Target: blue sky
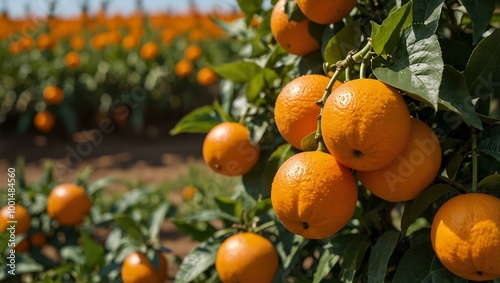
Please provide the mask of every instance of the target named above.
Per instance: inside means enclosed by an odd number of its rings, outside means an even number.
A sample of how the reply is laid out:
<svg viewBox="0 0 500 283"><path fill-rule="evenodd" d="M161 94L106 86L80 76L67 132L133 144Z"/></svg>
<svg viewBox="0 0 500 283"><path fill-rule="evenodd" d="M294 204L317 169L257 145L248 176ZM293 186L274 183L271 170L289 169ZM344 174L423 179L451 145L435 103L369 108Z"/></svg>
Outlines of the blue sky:
<svg viewBox="0 0 500 283"><path fill-rule="evenodd" d="M38 15L42 16L47 14L49 0L0 0L1 7L6 6L10 15L17 17L24 15L26 4L29 3L32 12ZM188 0L143 0L146 11L164 11L168 9L171 11L185 11L188 7ZM238 7L236 0L194 0L197 6L201 10L209 10L213 8L228 10ZM66 16L78 14L81 6L82 0L56 0L58 3L58 7L56 13L60 15ZM120 12L126 14L134 10L136 1L134 0L111 0L109 8L110 12ZM100 6L101 0L89 0L90 11L95 12Z"/></svg>

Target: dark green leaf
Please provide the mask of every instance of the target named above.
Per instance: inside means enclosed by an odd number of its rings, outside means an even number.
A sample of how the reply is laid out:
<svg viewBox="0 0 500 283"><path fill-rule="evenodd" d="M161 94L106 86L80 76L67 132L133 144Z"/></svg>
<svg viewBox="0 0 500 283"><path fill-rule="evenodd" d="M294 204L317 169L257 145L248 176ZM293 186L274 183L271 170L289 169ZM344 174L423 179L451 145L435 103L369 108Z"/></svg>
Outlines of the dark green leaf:
<svg viewBox="0 0 500 283"><path fill-rule="evenodd" d="M360 46L361 40L361 20L359 19L352 22L347 25L334 35L328 42L323 52L323 56L325 61L334 66L338 61L345 59L349 52L358 50Z"/></svg>
<svg viewBox="0 0 500 283"><path fill-rule="evenodd" d="M497 161L500 161L500 124L494 124L484 129L484 131L480 132L478 139L478 150L481 152L496 158Z"/></svg>
<svg viewBox="0 0 500 283"><path fill-rule="evenodd" d="M129 216L124 214L115 214L114 217L115 220L122 229L132 238L138 240L144 240L143 235L141 227L138 223Z"/></svg>
<svg viewBox="0 0 500 283"><path fill-rule="evenodd" d="M384 66L380 58L373 62L374 72L375 76L380 80L392 86L400 89L406 92L412 97L425 103L437 110L438 98L444 64L440 55L441 51L437 37L428 27L422 24L413 24L404 30L392 59L394 62Z"/></svg>
<svg viewBox="0 0 500 283"><path fill-rule="evenodd" d="M33 116L34 114L32 110L27 110L26 112L22 113L18 119L17 124L17 131L19 134L23 134L27 133L30 129L30 127L33 123Z"/></svg>
<svg viewBox="0 0 500 283"><path fill-rule="evenodd" d="M442 52L443 60L445 65L449 65L454 67L457 70L461 71L465 70L467 63L472 52L472 50L462 43L451 39L445 38L440 38L439 41Z"/></svg>
<svg viewBox="0 0 500 283"><path fill-rule="evenodd" d="M220 210L230 215L234 216L238 219L241 218L243 212L243 208L241 202L237 200L232 199L228 197L216 197L216 199L215 200Z"/></svg>
<svg viewBox="0 0 500 283"><path fill-rule="evenodd" d="M243 83L251 81L254 77L262 71L261 67L255 63L251 62L232 62L219 66L211 66L212 69L220 76L231 81L236 82Z"/></svg>
<svg viewBox="0 0 500 283"><path fill-rule="evenodd" d="M209 268L214 265L217 251L221 243L215 242L211 239L209 239L198 246L184 258L175 277L175 283L186 283L191 282Z"/></svg>
<svg viewBox="0 0 500 283"><path fill-rule="evenodd" d="M399 232L392 230L387 231L378 238L376 242L373 246L370 255L368 265L368 283L372 283L385 282L385 278L387 270L387 266L390 258L399 240Z"/></svg>
<svg viewBox="0 0 500 283"><path fill-rule="evenodd" d="M435 254L430 243L424 243L413 247L405 253L400 262L392 282L404 282L413 283L411 282L419 283L423 282L432 283L450 282L465 283L468 281L467 280L459 278L454 275L450 272L440 263Z"/></svg>
<svg viewBox="0 0 500 283"><path fill-rule="evenodd" d="M85 230L81 232L82 237L83 249L87 268L90 270L94 269L94 267L99 266L104 263L104 257L105 253L104 248L93 239Z"/></svg>
<svg viewBox="0 0 500 283"><path fill-rule="evenodd" d="M299 152L300 151L296 149L289 144L283 144L276 149L271 155L268 159L263 161L262 172L261 177L263 186L260 187L262 193L262 197L265 198L270 196L270 191L272 182L277 171L280 166L290 157Z"/></svg>
<svg viewBox="0 0 500 283"><path fill-rule="evenodd" d="M73 133L77 131L78 127L78 118L75 112L72 107L69 107L69 105L63 104L59 109L59 113L60 117L66 128L66 129L69 133Z"/></svg>
<svg viewBox="0 0 500 283"><path fill-rule="evenodd" d="M316 51L301 57L299 63L299 72L301 75L312 74L324 74L323 67L323 59L322 55L320 51Z"/></svg>
<svg viewBox="0 0 500 283"><path fill-rule="evenodd" d="M411 1L393 12L379 25L372 21L372 35L373 49L377 55L391 54L395 51L400 39L401 32L409 26L413 22L412 15L412 5L414 1Z"/></svg>
<svg viewBox="0 0 500 283"><path fill-rule="evenodd" d="M332 240L323 246L324 251L322 252L315 272L313 278L313 283L324 282L324 278L329 274L331 270L339 261L343 252L350 241L351 235L347 234L344 235L340 234L332 236Z"/></svg>
<svg viewBox="0 0 500 283"><path fill-rule="evenodd" d="M316 131L314 131L302 139L301 144L301 149L304 151L313 151L317 149L317 141L315 137L316 137Z"/></svg>
<svg viewBox="0 0 500 283"><path fill-rule="evenodd" d="M492 34L482 40L473 51L468 63L465 69L464 74L470 94L474 97L481 97L489 94L499 88L500 78L500 58L500 45L497 43L500 42L500 29L495 29Z"/></svg>
<svg viewBox="0 0 500 283"><path fill-rule="evenodd" d="M482 124L472 104L471 97L468 91L465 79L461 73L449 66L445 66L443 72L443 76L440 88L439 89L439 97L438 101L440 108L455 112L462 120L478 129L482 129Z"/></svg>
<svg viewBox="0 0 500 283"><path fill-rule="evenodd" d="M452 186L444 184L436 184L423 191L415 200L406 202L404 212L401 221L401 235L405 235L407 230L417 217L432 203L440 197L447 193L460 194Z"/></svg>
<svg viewBox="0 0 500 283"><path fill-rule="evenodd" d="M359 269L364 258L366 253L370 246L370 239L368 235L357 234L352 236L351 240L345 249L343 256L341 276L341 280L344 282L353 282L355 274Z"/></svg>
<svg viewBox="0 0 500 283"><path fill-rule="evenodd" d="M457 173L459 169L462 162L463 158L462 154L455 154L449 161L446 167L446 173L448 177L449 178L453 180L454 180Z"/></svg>
<svg viewBox="0 0 500 283"><path fill-rule="evenodd" d="M423 23L427 25L434 33L438 26L439 21L444 0L421 0L419 1L413 1L413 8L412 6L413 14L413 23Z"/></svg>
<svg viewBox="0 0 500 283"><path fill-rule="evenodd" d="M491 175L486 177L479 182L477 186L479 190L481 190L488 187L500 189L500 175Z"/></svg>
<svg viewBox="0 0 500 283"><path fill-rule="evenodd" d="M149 234L150 240L155 241L159 235L161 226L165 220L165 217L168 210L170 206L168 202L164 202L155 209L152 214L151 217L149 224Z"/></svg>
<svg viewBox="0 0 500 283"><path fill-rule="evenodd" d="M242 182L244 187L246 191L252 198L257 199L266 198L270 196L272 178L270 179L268 178L275 175L270 176L266 170L267 164L267 160L270 154L270 151L261 151L257 164L247 173L242 177Z"/></svg>
<svg viewBox="0 0 500 283"><path fill-rule="evenodd" d="M473 32L473 43L475 44L482 38L482 34L486 31L487 26L492 18L493 12L495 9L495 0L461 0L466 9L470 17L472 22Z"/></svg>
<svg viewBox="0 0 500 283"><path fill-rule="evenodd" d="M296 0L287 0L285 6L285 13L287 14L289 21L295 21L299 22L305 19L305 16L299 8L296 2Z"/></svg>
<svg viewBox="0 0 500 283"><path fill-rule="evenodd" d="M249 219L251 219L256 216L258 216L270 210L272 207L271 199L270 198L266 198L266 199L260 201L255 205L256 206L249 211L248 210L248 215Z"/></svg>
<svg viewBox="0 0 500 283"><path fill-rule="evenodd" d="M248 102L255 102L259 97L261 93L265 94L266 90L270 89L273 85L275 80L279 79L279 77L275 70L268 68L264 68L261 72L254 76L246 86L246 94Z"/></svg>
<svg viewBox="0 0 500 283"><path fill-rule="evenodd" d="M176 135L182 133L207 133L215 126L223 121L221 117L218 113L213 106L204 106L194 110L182 118L170 132L171 135Z"/></svg>
<svg viewBox="0 0 500 283"><path fill-rule="evenodd" d="M204 241L213 235L217 230L215 227L208 223L204 222L195 222L191 223L178 219L172 219L173 224L175 225L177 229L183 233L188 235L194 240L200 242Z"/></svg>

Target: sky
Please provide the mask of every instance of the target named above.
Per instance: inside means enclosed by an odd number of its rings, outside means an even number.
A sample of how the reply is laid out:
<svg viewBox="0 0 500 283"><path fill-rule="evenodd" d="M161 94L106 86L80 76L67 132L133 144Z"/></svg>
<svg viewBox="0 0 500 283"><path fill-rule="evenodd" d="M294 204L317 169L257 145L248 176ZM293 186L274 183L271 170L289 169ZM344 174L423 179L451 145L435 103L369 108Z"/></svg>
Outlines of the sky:
<svg viewBox="0 0 500 283"><path fill-rule="evenodd" d="M26 6L29 2L30 9L34 14L42 16L47 14L49 4L50 0L0 0L0 7L7 6L7 10L12 17L21 17L24 15ZM167 9L174 12L182 12L188 9L189 0L143 0L146 11L166 11ZM227 10L231 10L238 7L237 0L194 0L199 10L206 11L210 10L214 8ZM76 15L80 12L82 0L57 0L57 5L56 14L66 16ZM109 13L119 12L123 14L129 13L135 9L136 0L110 0L109 9ZM99 9L102 0L89 0L89 8L91 13Z"/></svg>

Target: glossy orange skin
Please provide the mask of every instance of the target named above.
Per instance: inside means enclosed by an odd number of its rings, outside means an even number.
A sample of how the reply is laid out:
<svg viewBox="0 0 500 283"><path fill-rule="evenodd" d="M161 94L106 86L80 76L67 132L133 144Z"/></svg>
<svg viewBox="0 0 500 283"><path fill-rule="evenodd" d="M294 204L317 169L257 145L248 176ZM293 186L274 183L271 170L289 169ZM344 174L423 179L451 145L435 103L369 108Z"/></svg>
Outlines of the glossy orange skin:
<svg viewBox="0 0 500 283"><path fill-rule="evenodd" d="M174 71L177 76L177 77L182 78L186 77L193 73L194 69L193 65L191 62L184 59L176 63L176 64L174 67Z"/></svg>
<svg viewBox="0 0 500 283"><path fill-rule="evenodd" d="M272 11L271 18L271 31L274 37L281 47L282 47L289 53L300 56L304 56L320 49L318 42L310 35L309 30L310 21L307 18L299 22L293 21L288 21L288 17L285 11L285 0L279 0L275 5Z"/></svg>
<svg viewBox="0 0 500 283"><path fill-rule="evenodd" d="M56 105L62 103L64 100L64 94L63 90L59 87L50 85L50 86L45 87L44 91L43 92L43 97L45 102L50 105Z"/></svg>
<svg viewBox="0 0 500 283"><path fill-rule="evenodd" d="M15 204L14 207L15 208L14 219L10 218L10 212L7 205L2 207L0 210L0 232L2 233L6 231L6 230L11 224L6 221L18 221L15 224L15 234L22 234L27 233L31 226L31 217L27 209L23 206L19 204Z"/></svg>
<svg viewBox="0 0 500 283"><path fill-rule="evenodd" d="M62 226L75 226L81 224L86 216L88 215L91 207L91 202L84 189L76 184L64 183L53 188L48 197L47 202L47 212L50 217L58 222Z"/></svg>
<svg viewBox="0 0 500 283"><path fill-rule="evenodd" d="M339 22L341 20L345 17L348 16L351 11L356 5L356 0L297 0L296 2L300 9L307 18L312 21L319 24L327 24Z"/></svg>
<svg viewBox="0 0 500 283"><path fill-rule="evenodd" d="M479 193L469 193L456 196L444 203L435 214L431 229L431 240L434 251L439 259L447 269L458 276L471 280L480 281L491 280L500 277L500 199L490 195Z"/></svg>
<svg viewBox="0 0 500 283"><path fill-rule="evenodd" d="M126 257L122 265L121 270L121 276L123 283L162 283L166 281L167 275L167 264L166 260L163 255L159 254L159 269L156 269L153 265L149 260L145 254L138 252L133 252Z"/></svg>
<svg viewBox="0 0 500 283"><path fill-rule="evenodd" d="M279 262L277 253L272 243L266 238L260 235L254 233L246 232L231 236L225 240L219 248L216 257L215 266L220 279L223 283L271 283L273 278L277 270Z"/></svg>
<svg viewBox="0 0 500 283"><path fill-rule="evenodd" d="M336 161L330 154L316 151L308 151L296 154L284 162L277 171L272 184L271 195L272 205L278 218L290 232L312 239L320 239L328 237L334 234L344 227L352 217L355 211L358 193L356 182L350 170Z"/></svg>
<svg viewBox="0 0 500 283"><path fill-rule="evenodd" d="M160 53L160 50L158 46L155 42L147 42L141 47L140 52L140 56L145 60L152 60L158 57Z"/></svg>
<svg viewBox="0 0 500 283"><path fill-rule="evenodd" d="M402 202L414 199L433 182L440 168L442 156L439 140L430 127L418 119L411 118L411 132L409 142L403 151L394 162L380 169L372 171L358 171L357 175L362 184L371 192L382 199L393 202Z"/></svg>
<svg viewBox="0 0 500 283"><path fill-rule="evenodd" d="M280 133L288 143L292 144L296 149L302 149L301 142L305 137L316 130L318 121L317 119L320 112L320 108L316 103L322 97L329 82L330 78L326 76L313 74L314 75L306 75L296 78L287 84L281 91L276 101L274 113L276 125ZM334 85L334 89L342 84L338 81Z"/></svg>
<svg viewBox="0 0 500 283"><path fill-rule="evenodd" d="M204 67L198 71L196 78L198 83L202 86L209 86L214 84L217 82L218 78L217 74L210 68L208 67Z"/></svg>
<svg viewBox="0 0 500 283"><path fill-rule="evenodd" d="M202 151L204 160L209 167L217 173L229 176L237 176L242 175L250 171L257 162L259 158L259 148L251 143L249 131L245 126L238 123L232 122L224 122L217 125L209 132L205 138Z"/></svg>
<svg viewBox="0 0 500 283"><path fill-rule="evenodd" d="M200 46L196 45L189 45L191 46L187 47L184 53L184 58L189 61L195 61L202 56L203 52Z"/></svg>
<svg viewBox="0 0 500 283"><path fill-rule="evenodd" d="M55 123L55 119L52 113L47 111L41 111L43 112L38 112L34 117L34 118L33 122L36 129L42 132L50 132L53 128Z"/></svg>
<svg viewBox="0 0 500 283"><path fill-rule="evenodd" d="M77 52L73 51L69 52L65 55L65 61L66 65L70 68L76 68L80 66L80 61L81 63L80 56Z"/></svg>
<svg viewBox="0 0 500 283"><path fill-rule="evenodd" d="M359 79L346 82L333 91L324 105L321 122L322 132L324 141L330 153L341 163L347 167L361 171L368 171L377 170L390 164L402 153L408 142L410 136L411 122L410 115L404 100L398 90L378 80L372 79Z"/></svg>

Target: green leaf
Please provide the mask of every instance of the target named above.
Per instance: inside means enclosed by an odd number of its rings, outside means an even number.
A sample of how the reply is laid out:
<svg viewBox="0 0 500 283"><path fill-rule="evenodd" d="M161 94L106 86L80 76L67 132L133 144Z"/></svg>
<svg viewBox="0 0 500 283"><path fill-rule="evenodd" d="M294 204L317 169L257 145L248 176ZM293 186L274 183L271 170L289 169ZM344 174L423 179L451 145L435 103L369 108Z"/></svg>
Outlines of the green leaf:
<svg viewBox="0 0 500 283"><path fill-rule="evenodd" d="M175 126L171 131L170 129L170 135L175 135L183 133L207 133L215 126L223 121L221 117L218 113L213 106L203 106L194 110L182 118Z"/></svg>
<svg viewBox="0 0 500 283"><path fill-rule="evenodd" d="M115 214L114 217L115 220L122 229L133 239L139 240L143 240L144 239L141 227L138 223L129 216L124 214Z"/></svg>
<svg viewBox="0 0 500 283"><path fill-rule="evenodd" d="M149 224L149 236L151 241L156 241L158 237L160 232L161 226L165 220L165 218L166 214L170 207L169 203L165 202L164 202L155 209L152 214L151 217Z"/></svg>
<svg viewBox="0 0 500 283"><path fill-rule="evenodd" d="M378 238L376 243L373 246L370 255L368 263L368 283L372 283L385 282L385 278L387 270L387 266L390 258L399 240L399 232L392 230L387 231Z"/></svg>
<svg viewBox="0 0 500 283"><path fill-rule="evenodd" d="M175 277L175 283L184 283L191 282L208 269L214 265L217 251L221 243L217 242L216 243L213 239L209 239L198 246L184 258Z"/></svg>
<svg viewBox="0 0 500 283"><path fill-rule="evenodd" d="M215 200L220 210L230 215L234 216L238 219L242 217L243 211L242 203L240 201L232 199L228 197L216 197Z"/></svg>
<svg viewBox="0 0 500 283"><path fill-rule="evenodd" d="M211 237L217 230L215 227L208 223L204 222L195 222L191 223L180 219L172 219L172 223L175 225L178 230L185 234L189 235L194 240L200 242L204 241Z"/></svg>
<svg viewBox="0 0 500 283"><path fill-rule="evenodd" d="M379 25L372 21L372 37L373 49L377 55L392 54L398 45L399 39L402 31L408 27L413 22L412 15L412 5L414 1L411 1L393 12Z"/></svg>
<svg viewBox="0 0 500 283"><path fill-rule="evenodd" d="M366 253L370 246L370 240L369 235L356 234L352 236L351 240L345 249L343 256L341 276L341 280L344 282L353 282L355 274L359 269L364 258Z"/></svg>
<svg viewBox="0 0 500 283"><path fill-rule="evenodd" d="M450 282L465 283L468 281L464 279L457 277L450 272L440 263L435 254L430 243L423 243L413 247L405 253L399 264L395 275L392 282L404 282L413 283L411 282L419 283L423 282L432 283Z"/></svg>
<svg viewBox="0 0 500 283"><path fill-rule="evenodd" d="M453 156L450 159L446 167L446 173L448 177L449 178L453 180L454 180L458 171L463 160L463 155L458 153Z"/></svg>
<svg viewBox="0 0 500 283"><path fill-rule="evenodd" d="M238 4L240 8L245 14L245 15L251 19L254 14L258 14L261 10L263 0L250 0L252 1L244 0L237 0Z"/></svg>
<svg viewBox="0 0 500 283"><path fill-rule="evenodd" d="M89 185L86 191L89 196L93 196L95 193L104 188L110 185L116 181L115 177L110 177L112 176L103 178L97 180Z"/></svg>
<svg viewBox="0 0 500 283"><path fill-rule="evenodd" d="M466 9L470 17L472 22L473 32L473 44L475 44L482 38L482 34L485 32L492 18L493 12L495 9L495 0L461 0Z"/></svg>
<svg viewBox="0 0 500 283"><path fill-rule="evenodd" d="M477 186L479 190L481 190L486 187L494 187L498 189L500 189L500 175L491 175L486 177L479 182Z"/></svg>
<svg viewBox="0 0 500 283"><path fill-rule="evenodd" d="M350 241L351 235L347 234L337 234L332 237L332 240L323 246L324 251L322 252L315 272L313 276L313 283L325 282L323 280L330 272L333 267L338 263L345 248Z"/></svg>
<svg viewBox="0 0 500 283"><path fill-rule="evenodd" d="M500 82L500 62L500 45L497 43L500 42L500 29L495 29L492 34L482 40L473 51L465 69L464 74L470 94L474 97L481 97L489 94L499 87L498 83Z"/></svg>
<svg viewBox="0 0 500 283"><path fill-rule="evenodd" d="M404 91L414 98L423 102L433 107L437 110L438 98L444 64L440 55L441 51L437 37L428 27L422 24L413 24L404 30L399 42L396 50L392 57L393 62L384 66L380 57L376 58L373 63L374 71L375 76L380 80L394 87Z"/></svg>
<svg viewBox="0 0 500 283"><path fill-rule="evenodd" d="M444 0L421 0L417 1L412 1L413 3L412 12L413 10L413 23L424 23L434 32L436 31L438 26L442 8Z"/></svg>
<svg viewBox="0 0 500 283"><path fill-rule="evenodd" d="M246 19L238 19L231 22L226 22L222 20L216 18L212 18L213 21L229 36L233 38L247 38L249 33L246 22Z"/></svg>
<svg viewBox="0 0 500 283"><path fill-rule="evenodd" d="M104 262L104 257L105 253L104 248L91 237L86 231L82 231L81 234L82 236L83 250L86 261L86 265L89 270L95 269L94 267L102 265Z"/></svg>
<svg viewBox="0 0 500 283"><path fill-rule="evenodd" d="M233 216L233 215L217 209L206 209L206 210L199 211L201 212L191 214L184 219L187 222L208 222L214 220L221 219L229 221L235 223L240 223L240 218Z"/></svg>
<svg viewBox="0 0 500 283"><path fill-rule="evenodd" d="M456 113L462 120L478 129L483 129L482 124L476 112L472 103L470 94L469 94L465 80L462 74L451 67L445 65L444 68L442 81L439 90L439 100L438 98L439 107Z"/></svg>
<svg viewBox="0 0 500 283"><path fill-rule="evenodd" d="M287 14L289 22L290 21L295 21L299 22L305 19L305 16L300 9L297 4L296 0L287 0L285 4L285 13Z"/></svg>
<svg viewBox="0 0 500 283"><path fill-rule="evenodd" d="M423 191L415 200L406 202L404 211L402 216L401 223L401 236L405 235L407 230L417 217L432 203L445 194L450 193L459 194L459 192L449 185L443 184L436 184Z"/></svg>
<svg viewBox="0 0 500 283"><path fill-rule="evenodd" d="M323 67L323 59L321 51L317 51L300 57L298 68L299 66L299 74L301 75L312 74L324 74Z"/></svg>
<svg viewBox="0 0 500 283"><path fill-rule="evenodd" d="M495 124L486 128L479 134L478 139L478 150L483 153L484 153L493 157L498 161L500 161L500 124Z"/></svg>
<svg viewBox="0 0 500 283"><path fill-rule="evenodd" d="M252 209L248 211L248 215L249 219L251 219L256 216L258 216L268 211L272 208L272 203L270 198L266 198L258 202Z"/></svg>
<svg viewBox="0 0 500 283"><path fill-rule="evenodd" d="M316 138L316 131L314 131L302 139L301 144L301 149L304 151L312 151L316 150L318 146Z"/></svg>
<svg viewBox="0 0 500 283"><path fill-rule="evenodd" d="M354 50L355 51L359 49L361 42L361 19L352 22L347 25L334 35L328 42L323 52L323 56L325 61L331 65L335 65L339 61L345 59L349 52Z"/></svg>
<svg viewBox="0 0 500 283"><path fill-rule="evenodd" d="M262 71L261 67L255 63L242 61L243 62L233 62L229 63L219 66L211 66L212 69L220 76L231 81L241 83L249 82L251 80L258 74Z"/></svg>
<svg viewBox="0 0 500 283"><path fill-rule="evenodd" d="M279 75L277 74L275 70L268 68L263 68L261 72L254 76L246 86L246 94L248 102L254 102L258 99L260 94L271 88L276 80L279 79Z"/></svg>
<svg viewBox="0 0 500 283"><path fill-rule="evenodd" d="M452 66L457 70L461 71L465 70L468 61L471 55L472 50L464 44L460 42L451 39L445 38L440 38L439 41L441 47L444 64Z"/></svg>

